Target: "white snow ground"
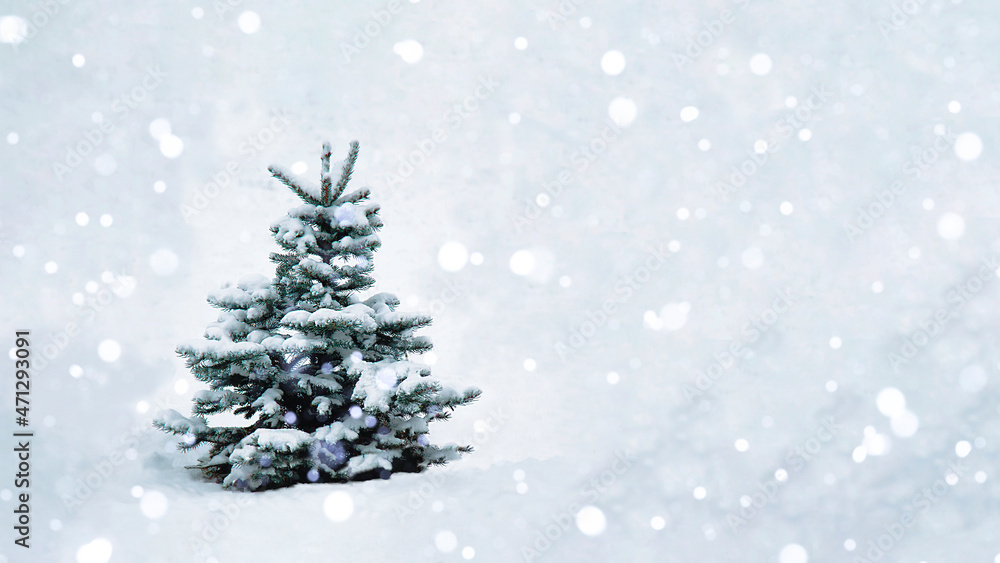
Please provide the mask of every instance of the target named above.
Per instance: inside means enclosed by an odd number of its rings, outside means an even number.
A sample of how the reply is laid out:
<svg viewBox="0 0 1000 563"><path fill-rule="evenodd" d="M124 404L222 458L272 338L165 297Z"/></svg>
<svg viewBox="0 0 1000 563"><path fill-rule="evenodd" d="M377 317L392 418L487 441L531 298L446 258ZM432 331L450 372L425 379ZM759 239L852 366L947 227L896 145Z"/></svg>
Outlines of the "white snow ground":
<svg viewBox="0 0 1000 563"><path fill-rule="evenodd" d="M5 341L30 328L36 366L31 393L31 550L14 545L13 367L4 370L0 560L91 563L150 561L721 561L794 563L879 560L918 563L1000 561L998 494L998 285L998 9L994 4L952 0L809 2L719 1L332 2L188 1L159 4L60 0L30 4L0 1L0 261ZM264 170L274 162L314 177L323 139L343 155L355 137L362 146L354 183L371 185L385 220L375 291L397 292L407 309L433 313L434 373L458 385L478 385L485 396L431 431L433 440L473 443L478 451L445 469L362 484L306 486L245 496L202 483L180 467L191 459L147 423L165 405L185 411L199 386L172 352L178 342L199 336L216 313L204 302L207 292L252 271L270 274L268 225L294 201Z"/></svg>

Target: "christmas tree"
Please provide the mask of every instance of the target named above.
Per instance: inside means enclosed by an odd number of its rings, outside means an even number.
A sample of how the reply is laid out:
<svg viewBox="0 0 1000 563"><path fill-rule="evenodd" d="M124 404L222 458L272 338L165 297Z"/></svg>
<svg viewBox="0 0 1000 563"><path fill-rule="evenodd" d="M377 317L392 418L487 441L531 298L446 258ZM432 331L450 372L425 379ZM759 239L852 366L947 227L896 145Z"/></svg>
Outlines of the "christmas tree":
<svg viewBox="0 0 1000 563"><path fill-rule="evenodd" d="M277 268L273 281L256 274L209 294L208 303L222 310L218 321L209 325L202 340L182 345L177 350L195 377L210 387L196 394L190 418L170 410L155 422L157 427L182 437L180 447L186 450L207 443L211 447L195 467L224 486L244 490L280 487L298 483L386 478L394 472L418 472L430 465L446 463L472 448L451 444L436 447L427 440L428 422L447 419L456 407L473 401L482 393L474 387L459 393L430 377L430 367L409 360L409 354L430 350L430 341L413 333L432 322L429 316L395 311L400 301L390 293L379 293L362 300L357 293L372 286L373 253L381 244L377 232L382 225L377 204L369 202L369 188L346 192L358 153L358 142L353 142L338 178L330 169L331 145L324 143L319 185L305 183L275 165L268 170L304 202L270 227L281 251L270 255ZM249 420L247 426L211 427L207 416L231 411Z"/></svg>

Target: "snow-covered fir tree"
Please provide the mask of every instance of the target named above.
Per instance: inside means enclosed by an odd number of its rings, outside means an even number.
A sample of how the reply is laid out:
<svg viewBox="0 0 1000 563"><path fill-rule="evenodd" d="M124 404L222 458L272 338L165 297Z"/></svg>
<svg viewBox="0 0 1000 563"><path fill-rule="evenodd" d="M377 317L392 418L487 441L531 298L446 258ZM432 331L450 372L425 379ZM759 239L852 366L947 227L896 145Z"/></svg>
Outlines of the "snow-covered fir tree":
<svg viewBox="0 0 1000 563"><path fill-rule="evenodd" d="M431 322L430 316L395 311L400 301L390 293L379 293L362 300L358 293L372 286L373 253L381 245L377 232L382 225L378 205L369 201L370 189L346 190L358 153L358 142L353 142L339 175L330 169L331 146L324 143L319 186L305 182L274 165L268 170L304 202L270 227L281 252L270 254L277 267L273 281L256 274L209 294L208 303L222 310L218 321L209 325L203 339L177 347L195 377L211 387L196 394L190 418L171 410L154 422L159 428L180 436L182 450L208 444L210 448L195 467L227 487L248 490L279 487L304 482L357 480L388 476L393 472L413 472L454 459L472 448L453 444L438 447L428 441L428 422L447 419L453 409L476 399L482 393L474 387L459 393L431 377L429 366L410 361L409 354L430 350L430 341L413 333ZM231 411L248 419L247 426L211 427L207 416Z"/></svg>

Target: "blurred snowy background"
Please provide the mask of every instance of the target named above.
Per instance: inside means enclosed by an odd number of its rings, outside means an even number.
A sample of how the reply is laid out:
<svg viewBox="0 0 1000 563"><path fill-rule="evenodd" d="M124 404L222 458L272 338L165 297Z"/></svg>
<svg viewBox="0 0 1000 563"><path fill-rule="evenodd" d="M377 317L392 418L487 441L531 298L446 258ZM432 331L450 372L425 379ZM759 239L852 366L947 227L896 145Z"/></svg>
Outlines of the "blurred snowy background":
<svg viewBox="0 0 1000 563"><path fill-rule="evenodd" d="M946 0L588 2L583 0L334 2L5 0L0 3L0 265L4 339L12 347L16 328L33 333L31 550L14 546L13 362L3 380L3 539L0 561L105 562L367 561L1000 562L999 322L997 153L1000 130L1000 10L992 3ZM446 382L482 387L483 398L432 429L432 440L472 443L477 451L444 469L351 485L309 485L251 495L226 492L181 468L197 454L183 454L148 422L163 407L187 411L198 384L173 353L178 342L198 337L217 314L204 300L208 291L253 271L271 275L269 223L282 216L295 198L265 172L272 162L315 177L323 139L342 159L352 138L362 142L353 184L371 186L385 221L374 290L396 292L407 310L432 312L435 352L423 357Z"/></svg>

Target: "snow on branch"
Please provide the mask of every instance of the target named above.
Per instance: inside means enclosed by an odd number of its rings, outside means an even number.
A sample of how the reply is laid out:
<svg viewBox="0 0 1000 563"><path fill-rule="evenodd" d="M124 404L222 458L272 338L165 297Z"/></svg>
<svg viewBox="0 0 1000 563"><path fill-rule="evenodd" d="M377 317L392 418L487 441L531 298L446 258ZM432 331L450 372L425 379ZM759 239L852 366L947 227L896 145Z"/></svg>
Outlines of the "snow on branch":
<svg viewBox="0 0 1000 563"><path fill-rule="evenodd" d="M322 202L312 195L306 187L299 184L299 181L292 177L290 173L278 165L272 165L267 168L272 174L276 178L283 183L298 195L302 199L308 203L322 206Z"/></svg>
<svg viewBox="0 0 1000 563"><path fill-rule="evenodd" d="M354 166L358 156L359 148L359 142L355 140L351 142L349 152L347 158L344 162L340 178L330 199L325 202L327 205L334 200L340 197L352 175Z"/></svg>
<svg viewBox="0 0 1000 563"><path fill-rule="evenodd" d="M204 434L208 429L204 419L198 417L186 418L175 410L169 409L154 421L154 425L175 434Z"/></svg>

